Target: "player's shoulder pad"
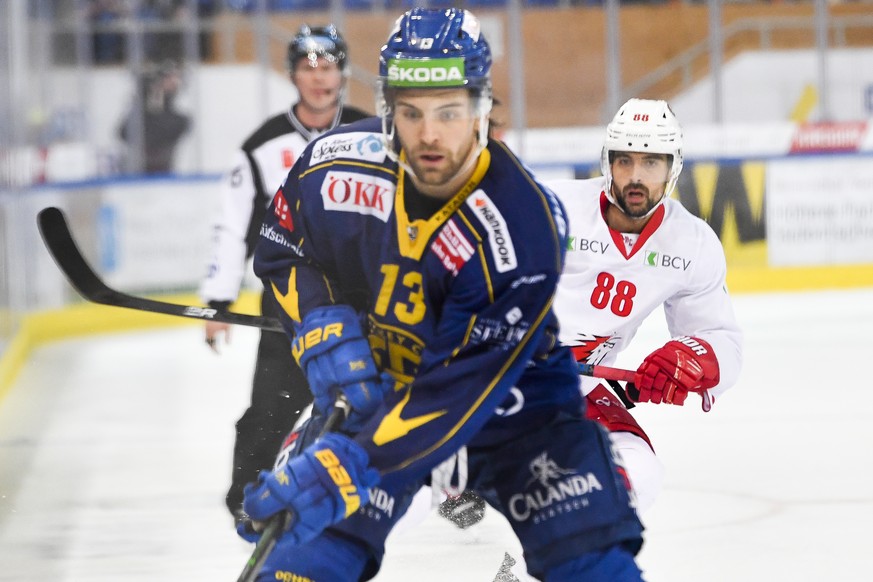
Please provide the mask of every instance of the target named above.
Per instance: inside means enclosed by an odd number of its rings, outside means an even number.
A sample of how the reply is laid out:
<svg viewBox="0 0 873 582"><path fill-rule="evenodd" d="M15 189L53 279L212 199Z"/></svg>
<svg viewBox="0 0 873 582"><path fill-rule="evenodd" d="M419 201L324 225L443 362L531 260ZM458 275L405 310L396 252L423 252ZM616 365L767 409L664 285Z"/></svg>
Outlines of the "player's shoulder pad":
<svg viewBox="0 0 873 582"><path fill-rule="evenodd" d="M345 125L339 126L313 140L307 147L302 157L304 166L303 170L332 162L342 162L379 164L384 163L387 158L387 153L382 140L381 120L371 117Z"/></svg>
<svg viewBox="0 0 873 582"><path fill-rule="evenodd" d="M274 115L263 122L243 143L241 149L246 152L251 152L257 149L264 144L278 137L291 133L295 133L296 129L291 125L285 113Z"/></svg>
<svg viewBox="0 0 873 582"><path fill-rule="evenodd" d="M358 121L364 119L372 117L373 115L354 106L344 105L341 114L339 123L343 125Z"/></svg>
<svg viewBox="0 0 873 582"><path fill-rule="evenodd" d="M681 202L673 198L669 198L664 201L666 212L665 221L669 221L672 223L678 223L675 229L678 233L684 233L695 238L695 239L717 244L721 246L718 237L709 224L701 218L693 214L684 207Z"/></svg>
<svg viewBox="0 0 873 582"><path fill-rule="evenodd" d="M524 165L501 144L497 146L491 144L489 148L491 159L489 168L479 185L464 202L462 211L472 216L471 222L489 247L498 273L507 273L521 266L526 269L537 263L548 262L548 257L555 257L555 266L559 271L567 224L563 207L552 191L540 183Z"/></svg>
<svg viewBox="0 0 873 582"><path fill-rule="evenodd" d="M599 207L600 201L600 194L606 189L606 182L603 176L586 179L557 179L545 180L544 184L554 192L559 199L565 206L572 216L573 209L586 204L591 204Z"/></svg>

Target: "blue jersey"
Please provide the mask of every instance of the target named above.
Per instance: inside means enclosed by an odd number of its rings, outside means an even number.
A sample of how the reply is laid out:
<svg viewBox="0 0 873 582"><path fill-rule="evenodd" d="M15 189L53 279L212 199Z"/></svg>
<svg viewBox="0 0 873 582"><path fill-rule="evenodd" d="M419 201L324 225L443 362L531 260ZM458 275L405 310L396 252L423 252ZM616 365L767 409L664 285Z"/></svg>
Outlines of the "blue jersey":
<svg viewBox="0 0 873 582"><path fill-rule="evenodd" d="M348 303L367 317L370 346L379 369L388 370L404 386L390 396L354 438L369 453L371 465L381 471L384 481L417 479L460 447L489 447L526 433L564 412L579 416L584 408L572 355L557 342L558 326L551 307L562 265L567 227L561 204L501 142L491 141L479 158L470 181L428 218L409 217L411 194L404 194L404 169L388 157L382 143L380 119L374 117L339 128L311 142L276 195L262 227L255 257L255 270L283 306L283 324L292 334L293 324L315 307Z"/></svg>

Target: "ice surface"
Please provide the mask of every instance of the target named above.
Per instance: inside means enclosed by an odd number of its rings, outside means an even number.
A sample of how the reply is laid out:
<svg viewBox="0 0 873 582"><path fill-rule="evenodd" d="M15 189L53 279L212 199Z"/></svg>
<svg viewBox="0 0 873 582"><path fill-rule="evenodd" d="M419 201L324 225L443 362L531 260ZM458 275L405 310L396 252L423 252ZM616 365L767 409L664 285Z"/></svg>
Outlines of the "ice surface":
<svg viewBox="0 0 873 582"><path fill-rule="evenodd" d="M58 582L235 580L252 548L237 537L222 502L229 475L234 423L247 404L257 332L235 328L232 345L215 357L202 342L202 329L196 326L74 340L47 345L34 353L0 407L0 581L52 580ZM654 508L645 516L646 544L639 558L648 582L867 581L873 571L873 557L866 544L873 519L873 409L868 404L871 387L868 363L873 355L873 290L735 296L735 308L746 333L746 363L739 383L705 415L692 395L684 407L640 405L636 410L667 469L665 488ZM389 539L388 556L377 582L493 581L507 553L520 562L521 551L503 519L489 508L485 522L463 532L433 513L419 527ZM667 338L661 317L651 318L618 364L629 367ZM517 565L513 571L522 582L527 578Z"/></svg>

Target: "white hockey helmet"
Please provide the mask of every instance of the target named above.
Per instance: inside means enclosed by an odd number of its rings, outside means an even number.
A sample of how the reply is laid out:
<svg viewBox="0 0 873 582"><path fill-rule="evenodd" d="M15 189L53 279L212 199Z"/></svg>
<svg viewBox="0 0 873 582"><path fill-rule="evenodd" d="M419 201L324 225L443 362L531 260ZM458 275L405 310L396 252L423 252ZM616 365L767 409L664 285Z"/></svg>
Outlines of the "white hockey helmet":
<svg viewBox="0 0 873 582"><path fill-rule="evenodd" d="M606 194L611 203L617 204L611 192L612 178L610 162L610 152L634 152L666 154L672 156L672 162L663 197L646 216L650 215L673 191L683 166L682 142L682 131L677 119L666 101L640 99L632 98L622 105L607 127L606 136L601 157L601 170L607 181Z"/></svg>

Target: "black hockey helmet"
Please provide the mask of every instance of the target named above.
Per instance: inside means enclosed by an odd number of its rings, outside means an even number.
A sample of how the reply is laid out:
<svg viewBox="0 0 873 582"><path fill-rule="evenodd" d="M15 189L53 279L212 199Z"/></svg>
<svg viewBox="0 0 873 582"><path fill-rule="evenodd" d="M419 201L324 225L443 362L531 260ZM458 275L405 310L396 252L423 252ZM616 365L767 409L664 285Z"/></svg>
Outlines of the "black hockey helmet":
<svg viewBox="0 0 873 582"><path fill-rule="evenodd" d="M303 58L314 60L321 57L337 64L340 70L345 70L348 51L346 43L333 24L320 27L311 27L303 24L288 46L287 64L290 71L294 71L296 64Z"/></svg>

